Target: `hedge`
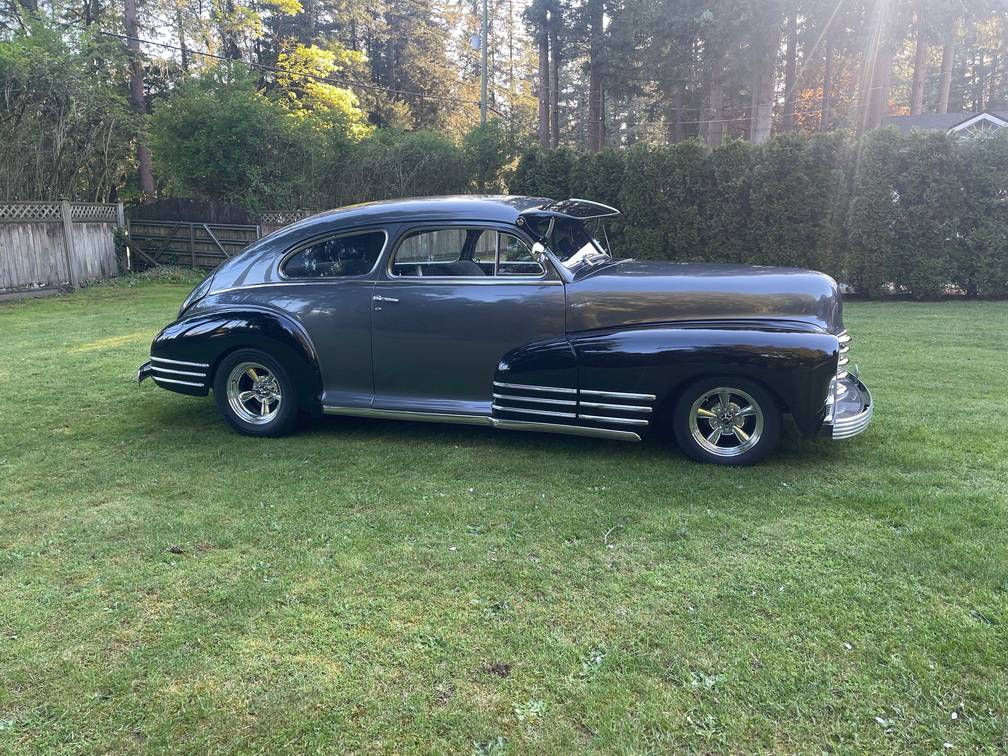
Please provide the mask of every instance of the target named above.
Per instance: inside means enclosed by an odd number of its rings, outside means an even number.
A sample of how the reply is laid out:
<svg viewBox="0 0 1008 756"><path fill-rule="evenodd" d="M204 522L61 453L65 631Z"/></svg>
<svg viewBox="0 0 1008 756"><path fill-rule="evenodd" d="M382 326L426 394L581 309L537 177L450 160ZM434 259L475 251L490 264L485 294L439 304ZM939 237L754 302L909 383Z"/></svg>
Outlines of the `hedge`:
<svg viewBox="0 0 1008 756"><path fill-rule="evenodd" d="M620 255L638 258L796 266L823 270L866 296L900 295L928 299L954 293L983 297L1008 296L1008 135L962 140L939 133L900 135L891 130L877 130L858 140L843 132L779 135L758 146L736 140L709 152L693 141L666 147L637 146L628 150L581 154L564 148L546 153L537 148L523 152L509 180L510 192L555 197L586 197L619 207L624 213L607 226L611 244Z"/></svg>

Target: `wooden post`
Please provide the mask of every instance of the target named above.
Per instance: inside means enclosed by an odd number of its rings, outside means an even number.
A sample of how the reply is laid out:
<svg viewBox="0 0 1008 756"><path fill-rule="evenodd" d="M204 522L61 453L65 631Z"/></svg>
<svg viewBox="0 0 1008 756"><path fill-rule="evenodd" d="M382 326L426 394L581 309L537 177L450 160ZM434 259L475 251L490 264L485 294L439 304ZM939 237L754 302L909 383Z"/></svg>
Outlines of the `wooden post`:
<svg viewBox="0 0 1008 756"><path fill-rule="evenodd" d="M74 248L71 203L64 199L61 203L61 211L63 231L65 259L68 271L69 280L71 289L78 289L78 278L74 266Z"/></svg>
<svg viewBox="0 0 1008 756"><path fill-rule="evenodd" d="M116 204L116 226L123 238L123 248L124 266L127 271L131 271L131 262L128 247L128 233L125 218L124 205L121 201Z"/></svg>
<svg viewBox="0 0 1008 756"><path fill-rule="evenodd" d="M194 224L189 222L189 246L191 258L191 265L194 269L196 266L196 258L194 242Z"/></svg>

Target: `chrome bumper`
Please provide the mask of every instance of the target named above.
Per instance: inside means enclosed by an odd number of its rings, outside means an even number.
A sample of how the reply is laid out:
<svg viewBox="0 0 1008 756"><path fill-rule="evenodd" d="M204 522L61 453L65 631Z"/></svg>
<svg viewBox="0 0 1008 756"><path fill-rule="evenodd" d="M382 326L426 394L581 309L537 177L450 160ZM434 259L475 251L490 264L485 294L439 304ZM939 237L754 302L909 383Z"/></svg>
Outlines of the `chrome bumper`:
<svg viewBox="0 0 1008 756"><path fill-rule="evenodd" d="M868 389L860 379L852 374L847 374L837 380L827 404L827 415L823 430L824 434L828 433L835 440L850 438L863 433L871 423L874 410L874 403Z"/></svg>
<svg viewBox="0 0 1008 756"><path fill-rule="evenodd" d="M142 382L153 375L153 371L150 360L140 366L137 373L137 382L139 386Z"/></svg>

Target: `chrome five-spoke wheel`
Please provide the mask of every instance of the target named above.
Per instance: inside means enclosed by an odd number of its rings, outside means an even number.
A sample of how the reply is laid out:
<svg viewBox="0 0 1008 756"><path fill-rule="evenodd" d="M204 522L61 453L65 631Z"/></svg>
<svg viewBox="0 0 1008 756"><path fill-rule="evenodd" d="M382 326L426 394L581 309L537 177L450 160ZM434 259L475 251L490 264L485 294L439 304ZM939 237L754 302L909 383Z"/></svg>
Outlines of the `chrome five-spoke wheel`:
<svg viewBox="0 0 1008 756"><path fill-rule="evenodd" d="M267 366L252 361L245 361L237 364L229 372L226 387L227 399L230 407L237 417L248 423L255 425L262 425L270 423L280 410L283 400L283 393L278 379Z"/></svg>
<svg viewBox="0 0 1008 756"><path fill-rule="evenodd" d="M709 453L717 456L730 457L741 455L758 444L763 433L764 423L763 412L757 403L748 393L737 388L717 387L703 394L694 401L689 414L690 431L697 444Z"/></svg>
<svg viewBox="0 0 1008 756"><path fill-rule="evenodd" d="M685 389L678 398L673 419L675 434L680 447L686 454L698 460L725 465L748 465L760 460L776 447L780 437L781 421L781 409L779 404L767 390L756 382L733 376L703 378Z"/></svg>
<svg viewBox="0 0 1008 756"><path fill-rule="evenodd" d="M223 417L240 433L257 436L278 436L290 431L297 421L300 406L296 385L292 380L286 366L275 356L260 349L242 348L226 356L216 368L213 388L215 401Z"/></svg>

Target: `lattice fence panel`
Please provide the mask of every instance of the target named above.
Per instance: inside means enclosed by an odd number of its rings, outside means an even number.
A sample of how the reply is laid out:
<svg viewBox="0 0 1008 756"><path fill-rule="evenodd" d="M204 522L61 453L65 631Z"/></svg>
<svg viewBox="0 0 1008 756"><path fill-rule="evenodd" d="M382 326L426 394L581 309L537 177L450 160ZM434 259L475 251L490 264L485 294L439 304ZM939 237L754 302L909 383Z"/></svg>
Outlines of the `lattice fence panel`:
<svg viewBox="0 0 1008 756"><path fill-rule="evenodd" d="M0 222L61 222L61 205L57 203L25 202L0 202Z"/></svg>
<svg viewBox="0 0 1008 756"><path fill-rule="evenodd" d="M113 204L87 203L73 203L71 206L71 217L74 222L116 222L117 218L117 206Z"/></svg>

